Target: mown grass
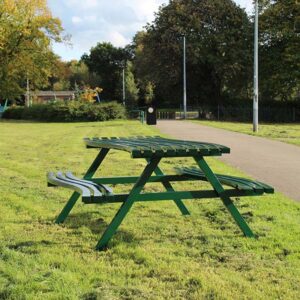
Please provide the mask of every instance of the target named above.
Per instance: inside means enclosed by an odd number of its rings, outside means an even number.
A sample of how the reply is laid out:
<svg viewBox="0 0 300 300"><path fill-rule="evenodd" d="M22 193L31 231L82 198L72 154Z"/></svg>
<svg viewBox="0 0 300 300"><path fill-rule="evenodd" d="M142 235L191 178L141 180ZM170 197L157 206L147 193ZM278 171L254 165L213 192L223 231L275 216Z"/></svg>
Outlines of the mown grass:
<svg viewBox="0 0 300 300"><path fill-rule="evenodd" d="M252 135L268 138L288 143L300 146L300 124L259 124L259 131L256 133L253 132L253 128L252 124L248 123L229 122L209 121L193 121L201 124L214 127Z"/></svg>
<svg viewBox="0 0 300 300"><path fill-rule="evenodd" d="M115 121L103 123L50 124L13 122L0 122L0 170L1 174L0 221L0 299L292 299L299 299L300 261L300 205L278 194L255 198L236 199L235 202L252 228L259 236L258 240L244 238L219 200L184 201L193 215L186 217L181 216L173 202L138 203L134 206L112 240L106 252L93 251L97 241L120 205L114 204L88 206L78 202L64 225L55 225L53 221L64 205L70 193L62 189L47 188L45 178L46 170L72 170L77 175L83 175L98 151L84 149L82 137L106 136L149 135L158 134L154 129L136 122ZM114 151L101 169L103 175L139 174L144 165L144 161L130 159L128 154ZM237 171L214 159L209 159L215 171L239 175ZM169 170L174 166L176 160L168 159L163 162L164 169ZM177 159L176 163L190 165L193 161L186 159ZM159 190L159 186L152 184L148 189ZM115 187L116 192L122 188Z"/></svg>

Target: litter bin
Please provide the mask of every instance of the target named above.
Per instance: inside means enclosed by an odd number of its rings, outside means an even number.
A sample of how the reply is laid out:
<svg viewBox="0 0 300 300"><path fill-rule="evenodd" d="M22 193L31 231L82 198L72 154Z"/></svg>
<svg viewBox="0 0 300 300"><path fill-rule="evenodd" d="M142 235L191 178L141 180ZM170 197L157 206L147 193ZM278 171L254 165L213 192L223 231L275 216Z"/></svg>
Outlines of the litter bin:
<svg viewBox="0 0 300 300"><path fill-rule="evenodd" d="M146 121L147 125L156 125L157 123L156 110L153 106L149 106L147 109L146 114Z"/></svg>

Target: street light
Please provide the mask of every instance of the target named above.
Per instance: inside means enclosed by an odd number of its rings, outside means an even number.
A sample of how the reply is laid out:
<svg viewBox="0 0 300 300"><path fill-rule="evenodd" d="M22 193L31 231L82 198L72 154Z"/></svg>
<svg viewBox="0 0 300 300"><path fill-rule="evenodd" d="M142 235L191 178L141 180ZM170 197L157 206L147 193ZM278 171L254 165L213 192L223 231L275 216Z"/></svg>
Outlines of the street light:
<svg viewBox="0 0 300 300"><path fill-rule="evenodd" d="M30 107L30 92L29 79L27 75L26 86L26 99L25 103L27 107Z"/></svg>
<svg viewBox="0 0 300 300"><path fill-rule="evenodd" d="M184 115L184 119L186 119L187 115L187 99L186 82L186 37L187 36L183 35L183 101Z"/></svg>
<svg viewBox="0 0 300 300"><path fill-rule="evenodd" d="M259 91L258 82L258 0L256 0L255 3L255 20L254 47L254 81L253 102L253 132L258 132L258 95Z"/></svg>
<svg viewBox="0 0 300 300"><path fill-rule="evenodd" d="M125 70L126 62L125 65L123 67L123 104L125 108L126 91L125 90Z"/></svg>

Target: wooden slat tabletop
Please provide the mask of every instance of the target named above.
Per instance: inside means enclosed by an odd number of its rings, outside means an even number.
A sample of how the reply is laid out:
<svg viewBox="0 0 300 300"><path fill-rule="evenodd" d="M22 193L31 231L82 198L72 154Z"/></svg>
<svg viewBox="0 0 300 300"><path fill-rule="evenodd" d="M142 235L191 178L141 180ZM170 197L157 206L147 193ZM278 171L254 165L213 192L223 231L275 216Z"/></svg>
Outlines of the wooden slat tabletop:
<svg viewBox="0 0 300 300"><path fill-rule="evenodd" d="M84 139L85 143L88 148L103 148L120 150L129 152L133 158L165 157L186 157L198 155L205 156L218 156L224 153L230 153L230 148L222 145L209 143L180 140L168 139L157 136L139 136L137 137L112 137L110 138L106 137L86 138Z"/></svg>

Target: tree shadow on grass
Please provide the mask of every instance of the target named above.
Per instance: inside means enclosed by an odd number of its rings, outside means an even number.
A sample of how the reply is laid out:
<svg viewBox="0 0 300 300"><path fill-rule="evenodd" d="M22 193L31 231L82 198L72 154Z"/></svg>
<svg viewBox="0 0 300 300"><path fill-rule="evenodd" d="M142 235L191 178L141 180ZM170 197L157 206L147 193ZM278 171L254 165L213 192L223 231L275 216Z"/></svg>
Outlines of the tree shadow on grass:
<svg viewBox="0 0 300 300"><path fill-rule="evenodd" d="M2 118L1 120L0 118L0 123L10 123L23 124L21 123L28 124L33 124L44 123L44 124L48 122L44 121L46 122L41 121L27 120L22 120L10 119Z"/></svg>
<svg viewBox="0 0 300 300"><path fill-rule="evenodd" d="M38 254L39 252L37 249L38 246L50 246L56 244L56 243L50 241L44 240L40 240L42 241L25 241L13 244L8 245L7 247L8 249L24 253L29 254Z"/></svg>
<svg viewBox="0 0 300 300"><path fill-rule="evenodd" d="M85 227L89 229L92 233L100 237L104 232L107 228L109 224L102 219L98 214L89 212L82 212L84 213L79 213L68 217L66 221L65 226L75 230L75 234L77 233L82 234L81 228ZM114 241L122 241L128 243L137 242L137 240L133 234L119 227L113 237Z"/></svg>
<svg viewBox="0 0 300 300"><path fill-rule="evenodd" d="M68 217L64 223L66 227L73 229L80 229L81 227L85 227L89 228L92 233L95 234L99 234L105 230L105 229L108 225L104 220L103 218L99 218L99 214L94 213L90 212L81 212L83 213L79 213L73 214L69 216Z"/></svg>

